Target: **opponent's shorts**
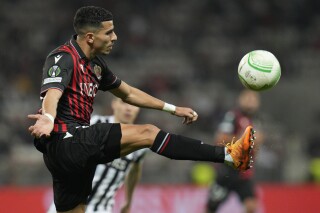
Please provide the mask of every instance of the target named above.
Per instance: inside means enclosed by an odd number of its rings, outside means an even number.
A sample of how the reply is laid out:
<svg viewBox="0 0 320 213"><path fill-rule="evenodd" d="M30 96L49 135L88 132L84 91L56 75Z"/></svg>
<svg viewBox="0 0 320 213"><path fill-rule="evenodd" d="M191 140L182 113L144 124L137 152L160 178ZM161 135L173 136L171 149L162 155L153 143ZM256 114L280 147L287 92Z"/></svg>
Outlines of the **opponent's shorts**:
<svg viewBox="0 0 320 213"><path fill-rule="evenodd" d="M68 211L80 204L86 204L87 200L92 188L92 182L97 164L106 163L120 157L120 149L121 131L120 124L99 123L88 127L69 128L67 133L57 134L53 133L50 138L35 139L35 145L43 154L44 161L52 176L53 181L54 201L57 211Z"/></svg>

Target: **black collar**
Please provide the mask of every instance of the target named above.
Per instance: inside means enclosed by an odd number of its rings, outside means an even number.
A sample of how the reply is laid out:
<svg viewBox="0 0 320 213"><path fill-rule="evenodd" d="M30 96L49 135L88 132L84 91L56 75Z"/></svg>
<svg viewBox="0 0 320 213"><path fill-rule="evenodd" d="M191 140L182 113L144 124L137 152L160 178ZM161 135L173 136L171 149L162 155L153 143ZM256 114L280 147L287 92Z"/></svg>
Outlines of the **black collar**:
<svg viewBox="0 0 320 213"><path fill-rule="evenodd" d="M71 45L75 48L78 54L81 59L85 59L88 60L86 56L76 41L77 36L76 34L72 36L70 41Z"/></svg>

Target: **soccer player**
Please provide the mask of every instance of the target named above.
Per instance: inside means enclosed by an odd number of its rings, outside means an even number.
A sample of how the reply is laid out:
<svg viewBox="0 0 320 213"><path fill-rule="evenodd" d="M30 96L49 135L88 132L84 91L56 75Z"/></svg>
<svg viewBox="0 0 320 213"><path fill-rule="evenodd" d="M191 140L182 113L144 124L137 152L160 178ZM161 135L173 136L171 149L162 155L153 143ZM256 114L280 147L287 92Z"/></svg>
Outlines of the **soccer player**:
<svg viewBox="0 0 320 213"><path fill-rule="evenodd" d="M222 165L217 165L217 178L209 190L209 197L207 207L207 213L215 213L219 207L228 197L231 191L236 192L244 206L247 213L254 213L257 207L257 200L254 192L253 169L242 172L239 172ZM227 112L222 122L219 126L219 129L216 136L216 143L220 143L222 141L230 141L235 135L238 136L245 129L247 125L251 125L256 121L255 116L260 104L260 98L258 93L248 90L243 90L238 97L238 107ZM261 131L258 138L260 139L255 142L262 143L262 135Z"/></svg>
<svg viewBox="0 0 320 213"><path fill-rule="evenodd" d="M46 59L43 70L43 77L40 95L42 99L42 114L32 114L27 117L35 120L35 124L29 127L29 131L35 138L34 142L37 149L43 153L44 162L51 173L53 180L54 201L58 212L85 212L87 198L90 194L94 172L97 164L103 164L142 148L150 148L153 152L172 159L208 161L222 163L227 163L239 170L247 170L250 166L250 152L253 140L253 127L248 126L242 137L238 141L227 146L213 146L203 143L202 141L166 132L153 125L114 124L102 123L89 126L91 112L94 99L98 90L109 91L127 103L140 107L166 111L176 116L184 118L183 123L190 124L198 119L198 114L190 108L174 106L149 95L138 89L133 87L122 81L111 72L106 63L105 56L110 53L117 38L114 27L112 14L103 8L92 6L81 7L76 13L73 24L76 34L68 41L51 52Z"/></svg>
<svg viewBox="0 0 320 213"><path fill-rule="evenodd" d="M142 149L134 152L121 158L115 159L113 162L105 164L99 164L96 169L92 186L93 190L88 199L86 213L112 213L113 208L115 201L115 196L118 189L124 184L125 188L125 194L126 202L121 209L121 213L125 213L129 212L133 194L135 187L140 177L142 168L142 161L146 153L147 149ZM90 121L91 125L99 123L116 123L133 124L140 110L138 107L124 103L120 98L114 98L111 105L113 112L113 116L93 115ZM54 203L52 203L47 213L55 213L56 209Z"/></svg>

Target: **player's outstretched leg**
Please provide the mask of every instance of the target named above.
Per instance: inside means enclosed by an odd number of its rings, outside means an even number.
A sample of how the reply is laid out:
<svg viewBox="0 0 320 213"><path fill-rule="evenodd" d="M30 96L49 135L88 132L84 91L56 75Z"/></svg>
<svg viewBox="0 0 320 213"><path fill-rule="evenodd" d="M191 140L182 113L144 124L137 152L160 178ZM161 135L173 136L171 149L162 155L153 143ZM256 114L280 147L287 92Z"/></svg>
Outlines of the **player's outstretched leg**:
<svg viewBox="0 0 320 213"><path fill-rule="evenodd" d="M229 143L225 146L213 146L202 142L202 141L186 137L165 132L152 125L131 125L121 124L121 131L122 135L121 140L121 151L120 155L123 156L138 149L145 148L149 148L156 153L172 159L183 160L205 161L221 163L225 162L230 165L239 170L246 170L250 168L251 158L251 150L253 146L254 136L254 132L251 126L248 127L243 135L238 141Z"/></svg>

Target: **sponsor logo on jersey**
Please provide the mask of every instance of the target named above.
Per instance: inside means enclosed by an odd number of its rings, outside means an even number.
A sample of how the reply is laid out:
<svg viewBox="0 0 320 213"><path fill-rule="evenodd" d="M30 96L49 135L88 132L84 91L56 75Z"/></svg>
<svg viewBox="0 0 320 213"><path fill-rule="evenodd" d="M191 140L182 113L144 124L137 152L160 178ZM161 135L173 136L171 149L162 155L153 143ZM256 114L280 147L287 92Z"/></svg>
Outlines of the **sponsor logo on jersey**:
<svg viewBox="0 0 320 213"><path fill-rule="evenodd" d="M81 93L81 95L85 95L91 97L95 97L96 94L98 89L98 85L93 83L80 83Z"/></svg>
<svg viewBox="0 0 320 213"><path fill-rule="evenodd" d="M48 71L48 75L49 77L53 77L53 78L57 76L61 73L61 70L59 66L55 65L51 67L50 67Z"/></svg>

